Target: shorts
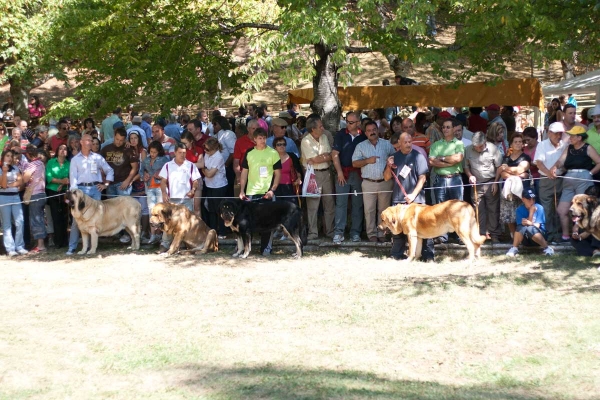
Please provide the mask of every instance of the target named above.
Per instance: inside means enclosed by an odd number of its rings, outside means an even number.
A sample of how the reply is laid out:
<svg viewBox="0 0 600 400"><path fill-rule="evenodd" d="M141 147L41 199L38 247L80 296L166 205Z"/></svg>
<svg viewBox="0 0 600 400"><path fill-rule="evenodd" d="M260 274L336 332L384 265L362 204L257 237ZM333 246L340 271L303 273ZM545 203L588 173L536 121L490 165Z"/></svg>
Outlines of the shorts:
<svg viewBox="0 0 600 400"><path fill-rule="evenodd" d="M570 170L563 176L567 179L563 179L563 188L562 193L560 198L560 202L565 202L570 203L575 195L579 194L583 194L587 188L593 186L592 175L590 171L584 170ZM579 178L575 180L567 178ZM586 180L579 180L584 179Z"/></svg>
<svg viewBox="0 0 600 400"><path fill-rule="evenodd" d="M540 246L532 239L535 234L540 233L544 238L546 233L539 228L534 226L527 226L519 225L516 231L524 236L522 244L525 246Z"/></svg>

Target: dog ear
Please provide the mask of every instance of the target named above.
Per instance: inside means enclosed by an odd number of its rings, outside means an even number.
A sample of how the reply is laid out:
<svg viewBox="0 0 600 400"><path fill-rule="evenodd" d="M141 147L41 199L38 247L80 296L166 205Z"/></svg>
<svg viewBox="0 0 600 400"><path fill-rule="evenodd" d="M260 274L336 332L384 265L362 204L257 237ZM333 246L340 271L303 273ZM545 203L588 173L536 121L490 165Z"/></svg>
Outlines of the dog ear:
<svg viewBox="0 0 600 400"><path fill-rule="evenodd" d="M83 198L80 198L78 202L78 209L80 212L84 210L85 206L85 202L84 202Z"/></svg>
<svg viewBox="0 0 600 400"><path fill-rule="evenodd" d="M161 211L162 214L164 219L166 220L171 218L172 214L172 209L170 208L163 208Z"/></svg>
<svg viewBox="0 0 600 400"><path fill-rule="evenodd" d="M591 206L590 210L593 211L598 204L598 198L594 196L590 195L589 194L586 198L586 202L587 202L590 208Z"/></svg>

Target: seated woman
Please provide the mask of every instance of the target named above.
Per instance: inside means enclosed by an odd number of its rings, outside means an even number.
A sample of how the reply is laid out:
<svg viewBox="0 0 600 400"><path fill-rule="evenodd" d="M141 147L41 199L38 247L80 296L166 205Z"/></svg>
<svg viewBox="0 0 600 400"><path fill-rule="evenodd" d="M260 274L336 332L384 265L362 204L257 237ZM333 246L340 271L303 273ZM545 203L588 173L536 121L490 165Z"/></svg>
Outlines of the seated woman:
<svg viewBox="0 0 600 400"><path fill-rule="evenodd" d="M600 172L600 156L596 150L585 141L588 136L584 127L576 126L566 133L570 135L570 144L565 149L560 158L550 170L551 175L555 178L561 173L556 170L563 169L567 171L563 178L563 189L557 209L561 224L562 230L562 242L570 242L570 226L569 211L573 197L578 194L583 194L589 187L593 186L592 178L594 174Z"/></svg>
<svg viewBox="0 0 600 400"><path fill-rule="evenodd" d="M523 152L523 136L520 134L515 134L511 139L509 155L504 157L503 163L498 169L496 173L496 182L500 177L505 181L513 177L522 181L521 187L524 189L529 189L529 173L531 158ZM511 192L505 189L500 197L500 224L508 224L511 235L514 238L517 223L516 218L516 210L522 203L517 194L507 198L504 192Z"/></svg>

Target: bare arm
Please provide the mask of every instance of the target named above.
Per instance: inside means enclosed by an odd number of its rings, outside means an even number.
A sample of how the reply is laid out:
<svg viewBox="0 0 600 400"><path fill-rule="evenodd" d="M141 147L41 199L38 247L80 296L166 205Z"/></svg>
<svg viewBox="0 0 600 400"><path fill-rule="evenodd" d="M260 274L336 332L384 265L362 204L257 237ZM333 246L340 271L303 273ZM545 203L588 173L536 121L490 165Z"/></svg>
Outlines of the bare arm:
<svg viewBox="0 0 600 400"><path fill-rule="evenodd" d="M239 196L242 200L245 198L245 188L247 183L248 173L248 169L244 169L246 168L242 169L240 179L240 186L241 188Z"/></svg>
<svg viewBox="0 0 600 400"><path fill-rule="evenodd" d="M599 172L600 172L600 156L596 150L595 149L595 148L590 145L589 147L588 145L587 153L589 157L593 160L595 164L594 168L590 171L592 175L594 175Z"/></svg>

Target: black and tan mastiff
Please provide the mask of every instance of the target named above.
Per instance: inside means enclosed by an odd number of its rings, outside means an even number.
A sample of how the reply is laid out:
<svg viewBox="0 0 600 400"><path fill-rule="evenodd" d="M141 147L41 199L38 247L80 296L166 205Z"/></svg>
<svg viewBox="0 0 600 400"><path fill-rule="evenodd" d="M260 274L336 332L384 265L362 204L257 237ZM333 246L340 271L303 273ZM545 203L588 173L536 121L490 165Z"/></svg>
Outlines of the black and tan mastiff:
<svg viewBox="0 0 600 400"><path fill-rule="evenodd" d="M71 213L82 235L82 250L77 254L96 254L99 236L112 236L124 229L128 232L132 240L131 249L138 250L140 246L140 232L141 204L132 197L122 196L102 201L95 200L78 189L66 192L66 200L70 206ZM88 250L91 235L91 246Z"/></svg>
<svg viewBox="0 0 600 400"><path fill-rule="evenodd" d="M160 254L163 256L169 256L179 251L181 243L186 244L188 252L197 252L201 254L205 254L209 251L218 251L218 239L216 231L208 227L205 222L194 214L184 205L179 205L168 203L157 203L151 211L150 223L154 228L159 228L168 234L173 236L173 240L168 251Z"/></svg>
<svg viewBox="0 0 600 400"><path fill-rule="evenodd" d="M413 203L409 205L401 204L389 207L382 212L380 230L388 229L395 235L404 234L408 237L409 249L407 262L421 256L422 239L429 239L438 237L449 232L456 232L465 244L468 250L471 261L480 256L480 247L484 242L486 238L480 235L473 207L464 201L451 200L431 206Z"/></svg>

